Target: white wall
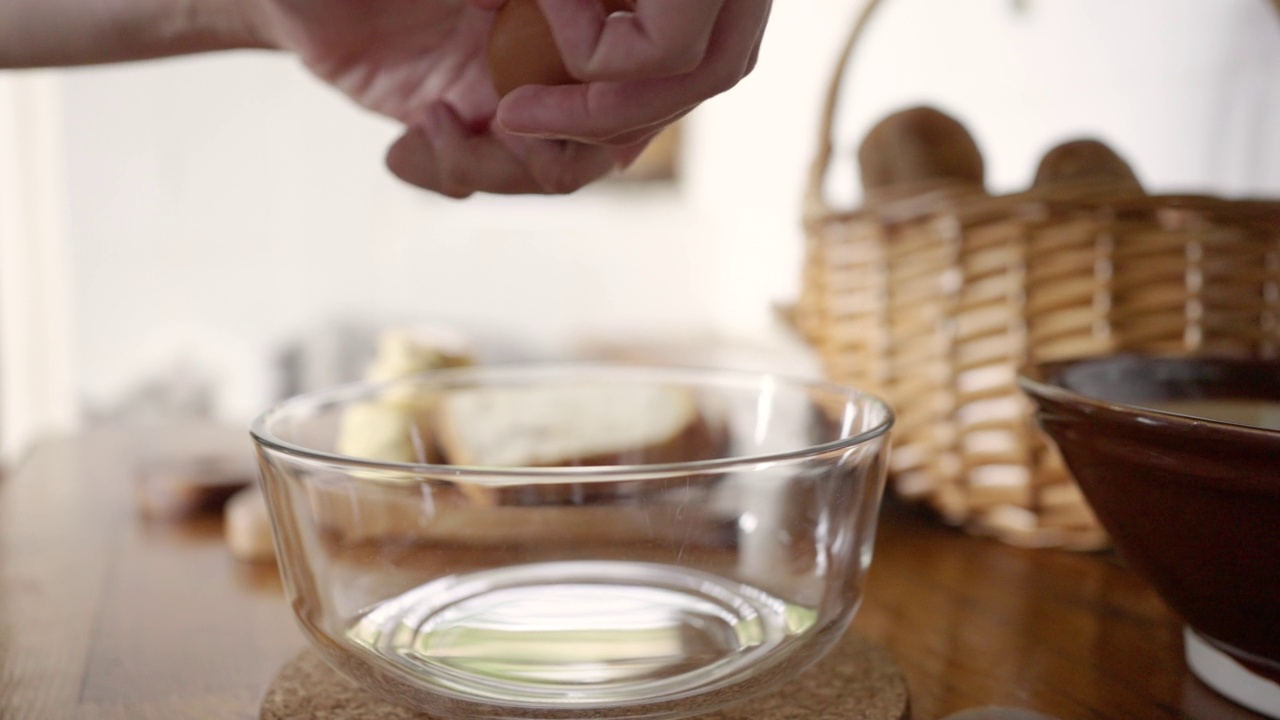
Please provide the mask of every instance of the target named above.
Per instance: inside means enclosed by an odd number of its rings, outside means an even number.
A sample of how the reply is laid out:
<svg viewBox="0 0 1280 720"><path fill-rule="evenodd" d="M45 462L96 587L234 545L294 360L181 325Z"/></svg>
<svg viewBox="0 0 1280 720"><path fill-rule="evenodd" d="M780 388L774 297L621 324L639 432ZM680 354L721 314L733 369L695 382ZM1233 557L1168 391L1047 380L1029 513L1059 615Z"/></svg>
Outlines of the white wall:
<svg viewBox="0 0 1280 720"><path fill-rule="evenodd" d="M77 422L71 346L70 288L67 283L67 261L61 224L60 190L62 186L57 163L59 114L51 78L39 72L0 78L0 463L17 459L33 439L45 434L72 430Z"/></svg>
<svg viewBox="0 0 1280 720"><path fill-rule="evenodd" d="M231 412L243 415L260 406L269 390L271 344L336 316L425 317L491 326L529 342L550 345L585 327L615 324L655 324L695 320L711 290L697 272L711 265L694 219L671 191L623 195L607 188L567 200L479 198L463 203L439 199L401 185L382 168L381 157L396 128L353 108L282 57L244 56L180 60L155 66L83 70L66 75L68 185L82 387L90 398L106 398L131 379L188 351L225 376Z"/></svg>
<svg viewBox="0 0 1280 720"><path fill-rule="evenodd" d="M595 328L710 328L763 338L773 330L769 306L794 294L800 250L799 203L828 71L858 4L855 0L778 0L759 70L734 92L710 102L690 119L686 180L679 188L634 194L603 186L570 198L479 198L463 203L440 200L401 186L382 169L380 158L396 129L354 108L283 57L247 54L62 72L60 78L65 240L70 250L77 385L93 403L111 398L129 383L187 353L197 355L225 381L224 408L238 418L254 412L271 392L267 350L282 338L335 314L437 317L484 326L548 347ZM842 159L872 121L903 105L931 100L969 123L987 154L993 187L1010 190L1026 183L1044 149L1069 135L1101 133L1131 159L1152 188L1212 186L1223 191L1280 191L1280 25L1261 0L887 0L857 62L841 117ZM853 205L853 169L837 166L832 193Z"/></svg>

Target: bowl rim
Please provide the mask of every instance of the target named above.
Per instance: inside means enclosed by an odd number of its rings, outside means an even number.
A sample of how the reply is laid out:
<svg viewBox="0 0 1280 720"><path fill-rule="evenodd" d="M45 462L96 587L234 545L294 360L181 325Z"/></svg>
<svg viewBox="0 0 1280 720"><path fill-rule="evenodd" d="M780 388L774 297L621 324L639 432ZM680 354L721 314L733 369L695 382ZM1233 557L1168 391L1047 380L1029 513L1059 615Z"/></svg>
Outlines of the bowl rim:
<svg viewBox="0 0 1280 720"><path fill-rule="evenodd" d="M1166 425L1188 428L1201 428L1271 442L1280 441L1280 430L1276 430L1202 417L1089 395L1048 380L1054 370L1062 371L1072 367L1118 363L1127 363L1158 365L1228 365L1258 367L1271 364L1280 369L1280 362L1270 360L1206 356L1196 357L1163 356L1138 353L1119 353L1104 355L1069 358L1025 364L1018 370L1018 383L1024 391L1034 399L1042 399L1103 410L1140 421L1158 420Z"/></svg>
<svg viewBox="0 0 1280 720"><path fill-rule="evenodd" d="M543 481L555 478L563 482L588 479L647 479L681 475L724 472L745 467L792 463L853 448L889 434L897 419L892 405L882 397L860 389L827 380L764 370L727 369L711 367L594 361L553 361L492 364L449 368L383 381L358 380L302 393L277 402L258 415L250 425L250 436L261 448L306 461L336 467L380 471L399 476L402 484L404 475L446 477L450 479ZM817 390L872 404L883 412L883 419L869 430L833 441L779 452L680 462L602 466L506 467L433 463L408 463L367 459L313 449L276 437L266 428L272 419L296 407L318 404L327 397L331 402L369 395L395 386L430 381L445 387L478 376L509 379L563 376L572 373L607 377L641 373L674 380L684 378L688 384L718 380L720 385L731 386L731 382L755 381Z"/></svg>

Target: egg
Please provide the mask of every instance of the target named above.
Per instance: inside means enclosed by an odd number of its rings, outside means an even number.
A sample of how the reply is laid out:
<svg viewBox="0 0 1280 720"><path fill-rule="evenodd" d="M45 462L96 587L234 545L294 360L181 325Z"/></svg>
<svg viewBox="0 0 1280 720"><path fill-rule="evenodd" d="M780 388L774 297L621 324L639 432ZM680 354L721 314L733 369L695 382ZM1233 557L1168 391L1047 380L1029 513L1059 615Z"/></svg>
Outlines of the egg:
<svg viewBox="0 0 1280 720"><path fill-rule="evenodd" d="M578 82L566 68L547 21L535 0L508 0L496 14L490 33L488 45L488 62L493 84L499 95L503 96L524 85L564 85ZM634 10L635 0L598 0L607 13Z"/></svg>

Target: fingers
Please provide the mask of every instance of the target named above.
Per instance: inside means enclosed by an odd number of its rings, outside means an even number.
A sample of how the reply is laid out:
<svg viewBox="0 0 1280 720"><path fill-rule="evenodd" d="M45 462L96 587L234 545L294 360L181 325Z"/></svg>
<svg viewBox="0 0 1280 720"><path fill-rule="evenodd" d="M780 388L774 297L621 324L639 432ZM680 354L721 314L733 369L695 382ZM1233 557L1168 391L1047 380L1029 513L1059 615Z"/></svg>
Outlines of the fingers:
<svg viewBox="0 0 1280 720"><path fill-rule="evenodd" d="M519 191L525 193L554 194L566 194L571 193L616 170L618 164L609 148L573 142L532 140L524 147L521 156L535 182L534 186Z"/></svg>
<svg viewBox="0 0 1280 720"><path fill-rule="evenodd" d="M396 176L409 183L455 198L465 198L477 191L513 192L532 183L532 178L520 163L514 162L508 149L467 128L455 112L446 105L438 103L427 110L418 128L409 129L389 150L386 164Z"/></svg>
<svg viewBox="0 0 1280 720"><path fill-rule="evenodd" d="M614 170L620 161L611 149L577 143L502 136L491 131L470 129L451 108L440 102L429 109L418 127L409 129L390 149L387 156L387 167L403 181L453 198L465 198L477 192L504 194L565 194L573 192Z"/></svg>
<svg viewBox="0 0 1280 720"><path fill-rule="evenodd" d="M671 76L691 72L702 63L724 0L637 0L634 12L606 14L598 0L541 0L540 4L554 33L567 69L575 77L590 81L616 81Z"/></svg>
<svg viewBox="0 0 1280 720"><path fill-rule="evenodd" d="M771 7L771 0L727 0L721 7L700 65L690 73L622 82L608 81L550 87L532 86L519 89L507 96L499 106L497 120L504 130L518 134L604 144L630 141L635 130L660 127L687 113L703 101L730 89L753 69ZM686 5L699 5L710 0L673 0ZM579 2L575 0L543 0L548 5ZM639 0L638 9L646 2L656 3L660 0Z"/></svg>
<svg viewBox="0 0 1280 720"><path fill-rule="evenodd" d="M627 169L634 163L645 150L656 135L656 132L637 142L627 145L614 148L612 154L614 161L619 169Z"/></svg>

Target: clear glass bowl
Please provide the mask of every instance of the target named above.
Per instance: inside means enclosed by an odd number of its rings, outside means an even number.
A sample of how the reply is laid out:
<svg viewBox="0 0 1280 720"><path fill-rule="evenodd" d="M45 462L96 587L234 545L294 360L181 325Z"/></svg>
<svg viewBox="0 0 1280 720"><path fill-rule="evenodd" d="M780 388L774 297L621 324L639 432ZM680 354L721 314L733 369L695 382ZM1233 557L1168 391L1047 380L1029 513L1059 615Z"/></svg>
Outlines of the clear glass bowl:
<svg viewBox="0 0 1280 720"><path fill-rule="evenodd" d="M672 718L704 713L773 688L807 668L836 642L856 612L871 559L893 414L883 401L854 389L764 374L608 366L533 366L451 370L390 383L351 385L296 397L268 411L253 425L281 568L296 617L316 649L341 673L383 697L445 718Z"/></svg>

